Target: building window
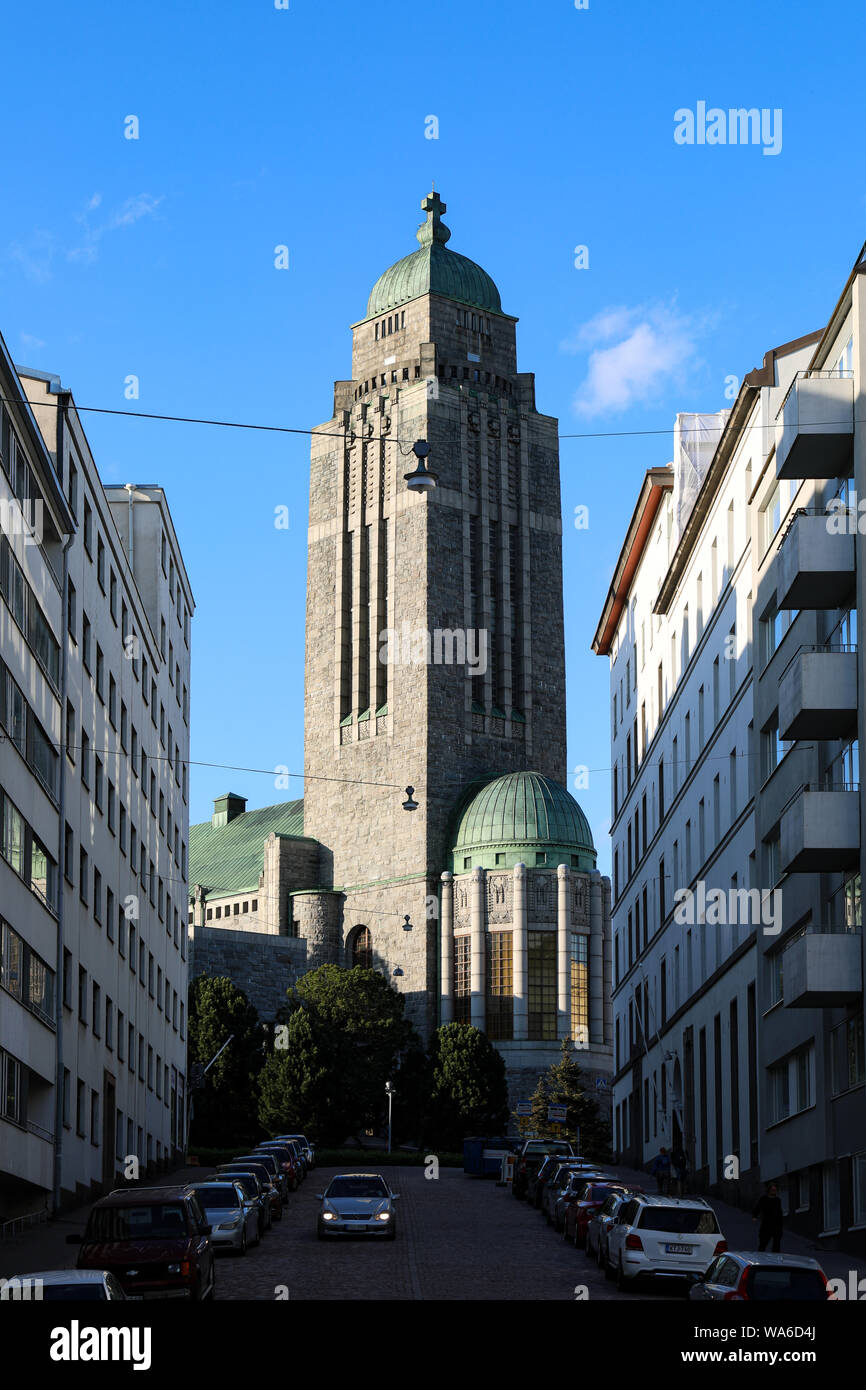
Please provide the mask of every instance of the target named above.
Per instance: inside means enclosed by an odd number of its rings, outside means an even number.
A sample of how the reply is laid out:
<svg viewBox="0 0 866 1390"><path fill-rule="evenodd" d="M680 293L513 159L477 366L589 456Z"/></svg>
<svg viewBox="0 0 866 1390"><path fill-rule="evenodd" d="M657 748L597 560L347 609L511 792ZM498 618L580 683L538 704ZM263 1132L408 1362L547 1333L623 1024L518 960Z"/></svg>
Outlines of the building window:
<svg viewBox="0 0 866 1390"><path fill-rule="evenodd" d="M486 1033L492 1040L509 1040L513 1038L513 937L511 931L489 932L487 936L486 965L487 980L486 995Z"/></svg>
<svg viewBox="0 0 866 1390"><path fill-rule="evenodd" d="M585 1047L589 1045L589 982L588 939L586 935L571 933L571 970L570 985L571 1007L570 1013L571 1037L576 1046Z"/></svg>
<svg viewBox="0 0 866 1390"><path fill-rule="evenodd" d="M356 931L352 945L352 967L367 969L373 969L373 957L371 933L365 925Z"/></svg>
<svg viewBox="0 0 866 1390"><path fill-rule="evenodd" d="M533 1040L555 1040L557 1031L557 983L556 932L528 931L528 1039Z"/></svg>
<svg viewBox="0 0 866 1390"><path fill-rule="evenodd" d="M469 936L461 936L454 939L454 1003L453 1016L455 1022L466 1023L471 1022L471 980L470 976L471 956L471 942Z"/></svg>

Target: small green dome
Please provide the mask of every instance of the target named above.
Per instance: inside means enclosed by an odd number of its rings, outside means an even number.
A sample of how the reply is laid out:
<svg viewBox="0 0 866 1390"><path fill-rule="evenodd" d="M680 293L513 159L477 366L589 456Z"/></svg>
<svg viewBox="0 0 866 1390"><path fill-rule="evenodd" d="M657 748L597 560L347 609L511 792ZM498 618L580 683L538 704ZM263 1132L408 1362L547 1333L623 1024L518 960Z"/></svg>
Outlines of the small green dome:
<svg viewBox="0 0 866 1390"><path fill-rule="evenodd" d="M586 872L596 869L596 856L589 824L577 801L561 784L536 772L516 772L494 779L480 790L460 814L452 851L453 870L458 873L477 867L512 867L523 860L530 868L540 865L554 867L562 863Z"/></svg>
<svg viewBox="0 0 866 1390"><path fill-rule="evenodd" d="M490 276L478 265L466 257L447 249L445 245L451 234L440 218L446 207L436 193L432 193L420 204L428 218L419 228L417 233L420 249L400 260L385 271L376 282L369 297L366 318L375 317L424 294L435 293L469 306L501 314L501 299L497 288Z"/></svg>

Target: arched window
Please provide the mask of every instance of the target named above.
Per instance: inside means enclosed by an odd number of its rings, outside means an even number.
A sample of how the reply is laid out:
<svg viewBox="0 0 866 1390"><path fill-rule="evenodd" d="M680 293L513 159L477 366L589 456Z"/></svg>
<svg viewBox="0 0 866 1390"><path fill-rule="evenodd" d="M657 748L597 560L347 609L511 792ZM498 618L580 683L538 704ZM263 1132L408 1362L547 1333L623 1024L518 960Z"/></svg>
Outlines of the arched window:
<svg viewBox="0 0 866 1390"><path fill-rule="evenodd" d="M365 926L357 929L352 943L351 954L351 961L352 967L359 967L369 969L373 966L372 940L369 929Z"/></svg>

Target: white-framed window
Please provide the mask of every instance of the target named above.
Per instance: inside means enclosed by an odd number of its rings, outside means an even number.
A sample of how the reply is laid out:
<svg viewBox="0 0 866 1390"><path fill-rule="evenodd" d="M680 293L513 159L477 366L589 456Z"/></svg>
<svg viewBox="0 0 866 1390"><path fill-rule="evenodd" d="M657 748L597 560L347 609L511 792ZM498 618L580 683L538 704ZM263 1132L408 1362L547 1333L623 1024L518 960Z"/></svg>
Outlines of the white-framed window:
<svg viewBox="0 0 866 1390"><path fill-rule="evenodd" d="M852 1155L852 1189L853 1211L853 1225L866 1225L866 1152Z"/></svg>
<svg viewBox="0 0 866 1390"><path fill-rule="evenodd" d="M833 1160L824 1164L822 1169L823 1203L823 1233L838 1231L840 1227L840 1193L838 1161Z"/></svg>

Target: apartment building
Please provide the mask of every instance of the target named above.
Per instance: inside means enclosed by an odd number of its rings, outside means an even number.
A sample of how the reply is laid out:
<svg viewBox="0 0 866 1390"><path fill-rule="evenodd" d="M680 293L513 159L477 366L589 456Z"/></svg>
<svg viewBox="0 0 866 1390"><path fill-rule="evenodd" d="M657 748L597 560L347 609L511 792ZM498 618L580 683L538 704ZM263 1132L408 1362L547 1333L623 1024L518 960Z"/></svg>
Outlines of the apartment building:
<svg viewBox="0 0 866 1390"><path fill-rule="evenodd" d="M190 626L194 602L165 496L157 486L102 486L72 395L51 376L12 367L6 358L5 395L13 397L4 417L3 482L53 508L41 546L11 535L4 539L19 568L4 587L0 650L7 666L5 728L10 732L24 700L27 741L0 743L0 782L4 807L0 894L3 925L0 1030L6 1072L21 1079L1 1121L0 1200L4 1214L79 1200L113 1184L119 1171L152 1171L169 1163L184 1141L187 966L185 916L187 893ZM28 610L43 612L47 634L38 640L15 621L14 605L23 579Z"/></svg>
<svg viewBox="0 0 866 1390"><path fill-rule="evenodd" d="M664 1145L685 1148L693 1185L747 1201L759 1186L757 945L775 902L762 891L755 851L753 733L751 500L774 415L796 370L809 359L808 340L777 348L745 380L732 410L712 416L679 415L674 434L674 464L647 472L595 635L592 649L610 659L613 775L614 1143L623 1160L642 1166Z"/></svg>
<svg viewBox="0 0 866 1390"><path fill-rule="evenodd" d="M753 752L759 771L755 800L756 850L762 882L776 889L782 905L780 932L760 938L757 983L762 1177L777 1179L790 1221L814 1236L852 1250L866 1246L866 1102L861 885L863 832L858 753L864 712L857 692L866 689L857 613L864 600L863 512L856 499L866 494L866 264L862 251L824 330L776 406L764 463L751 500L753 617L755 661Z"/></svg>

